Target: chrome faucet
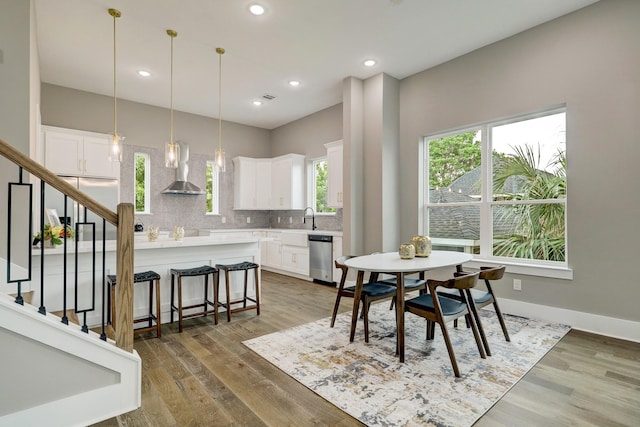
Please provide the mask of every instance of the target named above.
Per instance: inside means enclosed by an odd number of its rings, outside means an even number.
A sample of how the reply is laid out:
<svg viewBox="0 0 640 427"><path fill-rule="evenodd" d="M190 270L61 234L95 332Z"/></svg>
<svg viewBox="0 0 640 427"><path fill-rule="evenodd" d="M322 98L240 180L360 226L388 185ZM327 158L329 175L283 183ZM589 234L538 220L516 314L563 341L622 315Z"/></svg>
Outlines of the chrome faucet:
<svg viewBox="0 0 640 427"><path fill-rule="evenodd" d="M312 224L312 230L318 229L315 223L315 213L312 207L306 207L303 214L303 223L306 223L307 213L308 210L311 210Z"/></svg>

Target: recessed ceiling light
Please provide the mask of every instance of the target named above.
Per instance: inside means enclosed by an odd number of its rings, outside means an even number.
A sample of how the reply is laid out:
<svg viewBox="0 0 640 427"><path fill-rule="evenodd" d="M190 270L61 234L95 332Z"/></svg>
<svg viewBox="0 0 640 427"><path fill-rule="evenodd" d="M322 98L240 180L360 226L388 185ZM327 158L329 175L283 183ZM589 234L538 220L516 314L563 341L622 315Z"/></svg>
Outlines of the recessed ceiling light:
<svg viewBox="0 0 640 427"><path fill-rule="evenodd" d="M369 60L366 60L362 63L367 67L371 67L375 65L376 63L376 61L372 59L367 59Z"/></svg>
<svg viewBox="0 0 640 427"><path fill-rule="evenodd" d="M253 100L253 105L256 106L261 106L262 104L262 102L258 100L254 101Z"/></svg>
<svg viewBox="0 0 640 427"><path fill-rule="evenodd" d="M137 72L140 76L145 77L150 77L151 75L152 74L148 71L144 70L138 70Z"/></svg>
<svg viewBox="0 0 640 427"><path fill-rule="evenodd" d="M289 85L295 87L300 85L300 82L295 80L291 80L290 82L289 80Z"/></svg>
<svg viewBox="0 0 640 427"><path fill-rule="evenodd" d="M258 4L252 4L249 9L252 14L257 15L262 15L265 11L264 7Z"/></svg>

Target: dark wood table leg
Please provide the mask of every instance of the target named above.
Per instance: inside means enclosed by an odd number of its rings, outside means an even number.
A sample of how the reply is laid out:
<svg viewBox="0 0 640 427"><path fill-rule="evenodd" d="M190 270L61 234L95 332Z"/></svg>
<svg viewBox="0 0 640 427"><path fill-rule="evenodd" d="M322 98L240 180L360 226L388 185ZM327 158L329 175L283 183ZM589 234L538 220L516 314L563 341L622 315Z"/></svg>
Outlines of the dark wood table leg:
<svg viewBox="0 0 640 427"><path fill-rule="evenodd" d="M355 331L358 317L359 307L364 277L364 271L359 270L357 276L356 285L354 295L353 309L351 323L350 338L350 342L354 342Z"/></svg>
<svg viewBox="0 0 640 427"><path fill-rule="evenodd" d="M397 273L397 281L396 314L397 322L397 339L399 359L402 364L404 361L404 340L405 336L404 329L404 273L400 272L401 273Z"/></svg>

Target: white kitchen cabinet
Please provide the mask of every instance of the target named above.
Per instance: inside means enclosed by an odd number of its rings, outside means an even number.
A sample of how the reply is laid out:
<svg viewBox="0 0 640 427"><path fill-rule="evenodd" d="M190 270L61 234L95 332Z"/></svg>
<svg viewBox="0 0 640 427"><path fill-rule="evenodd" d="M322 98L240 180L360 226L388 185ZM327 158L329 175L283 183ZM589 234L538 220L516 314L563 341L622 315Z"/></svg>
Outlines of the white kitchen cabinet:
<svg viewBox="0 0 640 427"><path fill-rule="evenodd" d="M244 157L237 157L233 159L234 167L234 209L239 210L266 210L270 209L271 194L271 159L259 159Z"/></svg>
<svg viewBox="0 0 640 427"><path fill-rule="evenodd" d="M256 195L256 205L258 209L270 210L271 206L272 197L271 196L272 164L270 159L257 159L256 166L256 183L255 187Z"/></svg>
<svg viewBox="0 0 640 427"><path fill-rule="evenodd" d="M325 144L327 151L328 174L327 179L327 203L329 207L338 208L343 207L343 141L341 140Z"/></svg>
<svg viewBox="0 0 640 427"><path fill-rule="evenodd" d="M108 159L111 136L107 135L68 129L43 126L44 146L44 165L56 174L78 176L114 178L119 178L119 162L113 162Z"/></svg>
<svg viewBox="0 0 640 427"><path fill-rule="evenodd" d="M305 186L304 176L305 162L305 156L297 154L289 154L272 159L271 170L271 194L272 200L271 209L278 210L305 209L305 204L304 192Z"/></svg>
<svg viewBox="0 0 640 427"><path fill-rule="evenodd" d="M255 209L256 204L255 193L256 171L256 159L243 157L237 157L233 159L234 169L234 209Z"/></svg>
<svg viewBox="0 0 640 427"><path fill-rule="evenodd" d="M266 255L264 260L262 260L263 266L271 267L276 268L280 268L282 264L281 243L281 232L277 232L269 231L266 236L271 240L266 240Z"/></svg>
<svg viewBox="0 0 640 427"><path fill-rule="evenodd" d="M282 245L282 269L306 276L309 276L309 248L296 246Z"/></svg>
<svg viewBox="0 0 640 427"><path fill-rule="evenodd" d="M334 261L338 258L343 255L342 250L342 246L343 238L340 236L333 236L333 251L332 256ZM334 268L333 275L333 281L339 284L341 279L342 271L341 269L335 267L335 261L333 264Z"/></svg>
<svg viewBox="0 0 640 427"><path fill-rule="evenodd" d="M289 154L272 159L257 159L245 157L237 157L233 159L234 165L234 210L280 210L301 209L305 208L304 193L304 155Z"/></svg>

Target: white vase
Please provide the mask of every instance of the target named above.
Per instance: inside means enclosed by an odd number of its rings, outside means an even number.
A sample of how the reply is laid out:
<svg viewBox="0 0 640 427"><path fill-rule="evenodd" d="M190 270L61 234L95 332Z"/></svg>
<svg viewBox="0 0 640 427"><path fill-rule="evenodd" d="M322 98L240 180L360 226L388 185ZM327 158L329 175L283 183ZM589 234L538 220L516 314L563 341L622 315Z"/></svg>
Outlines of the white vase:
<svg viewBox="0 0 640 427"><path fill-rule="evenodd" d="M54 244L53 240L51 239L47 239L44 241L45 247L45 248L54 249L58 247L59 245Z"/></svg>

